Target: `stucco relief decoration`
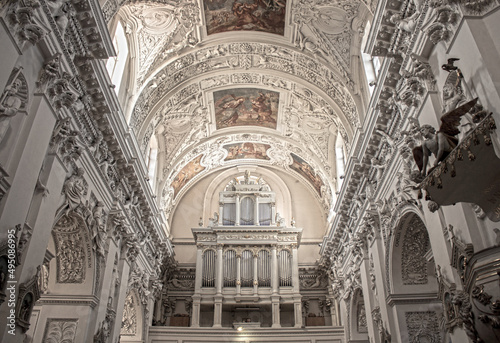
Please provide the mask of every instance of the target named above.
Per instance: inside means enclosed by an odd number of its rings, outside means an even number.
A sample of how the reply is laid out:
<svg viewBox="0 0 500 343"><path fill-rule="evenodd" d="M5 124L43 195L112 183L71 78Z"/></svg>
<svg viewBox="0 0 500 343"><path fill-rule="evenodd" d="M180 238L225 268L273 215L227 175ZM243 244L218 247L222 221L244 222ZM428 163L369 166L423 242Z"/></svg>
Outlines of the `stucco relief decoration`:
<svg viewBox="0 0 500 343"><path fill-rule="evenodd" d="M44 335L43 342L50 343L71 343L75 342L76 332L78 323L78 319L60 319L48 318L47 322Z"/></svg>
<svg viewBox="0 0 500 343"><path fill-rule="evenodd" d="M52 233L56 245L57 279L57 283L83 283L85 280L87 264L87 258L90 264L90 258L85 251L85 247L88 240L88 234L81 219L74 216L63 216L55 226Z"/></svg>
<svg viewBox="0 0 500 343"><path fill-rule="evenodd" d="M12 1L8 4L9 8L7 14L7 19L10 26L11 30L21 42L27 41L34 45L38 43L41 38L47 33L42 27L36 17L36 12L40 5L39 1L33 0L22 0L18 1Z"/></svg>
<svg viewBox="0 0 500 343"><path fill-rule="evenodd" d="M201 166L200 162L203 155L200 155L191 161L184 167L181 170L174 179L171 184L174 190L174 199L178 195L179 191L191 180L197 175L205 169L205 167Z"/></svg>
<svg viewBox="0 0 500 343"><path fill-rule="evenodd" d="M152 108L172 89L181 83L191 78L210 71L229 69L240 67L239 58L241 54L248 55L265 56L264 61L258 58L252 59L251 67L259 69L275 70L299 77L321 89L339 106L349 123L356 126L359 122L356 106L352 97L344 88L345 80L325 66L316 62L302 53L290 49L257 43L227 43L215 47L200 49L195 53L184 55L174 63L167 64L149 83L138 98L132 115L131 124L135 131L142 127ZM192 84L177 95L172 97L161 107L166 108L178 105L180 96L184 99L199 91L199 84ZM215 80L211 77L210 85L217 84L223 81L225 77ZM344 137L345 129L340 131L345 140L349 141L348 137ZM205 87L206 82L202 82L202 86ZM202 70L198 67L204 66Z"/></svg>
<svg viewBox="0 0 500 343"><path fill-rule="evenodd" d="M227 154L227 150L223 149L218 143L215 143L210 146L208 150L201 160L200 164L208 169L212 169L216 167L220 166L224 159Z"/></svg>
<svg viewBox="0 0 500 343"><path fill-rule="evenodd" d="M276 129L277 121L279 101L279 93L267 90L254 88L237 89L225 90L214 92L214 100L216 127L219 129L236 126L259 126Z"/></svg>
<svg viewBox="0 0 500 343"><path fill-rule="evenodd" d="M290 166L291 169L295 171L301 175L307 180L308 180L317 192L320 197L321 195L321 191L324 184L323 180L321 178L315 171L311 166L311 165L304 160L300 157L292 153L291 155L293 160L293 162Z"/></svg>
<svg viewBox="0 0 500 343"><path fill-rule="evenodd" d="M128 6L133 16L135 17L139 24L137 31L139 54L139 65L138 82L137 86L140 87L148 72L156 67L160 64L165 62L181 50L189 46L195 46L199 41L194 33L193 29L200 21L200 14L199 7L192 1L186 0L180 6L141 4L136 4Z"/></svg>
<svg viewBox="0 0 500 343"><path fill-rule="evenodd" d="M137 315L135 303L133 294L130 291L125 300L121 329L120 334L123 335L135 335L137 331Z"/></svg>
<svg viewBox="0 0 500 343"><path fill-rule="evenodd" d="M297 33L295 39L295 44L303 51L309 52L340 65L346 78L351 82L349 79L350 53L350 49L352 37L351 26L352 20L357 14L359 5L359 1L335 1L333 2L321 0L312 1L306 0L300 0L295 6L293 10L294 17L293 21L297 26Z"/></svg>
<svg viewBox="0 0 500 343"><path fill-rule="evenodd" d="M22 69L15 69L11 75L9 82L0 97L0 143L5 139L10 127L10 122L16 115L19 111L23 111L26 109L28 98L28 89L26 81L22 73L21 74Z"/></svg>
<svg viewBox="0 0 500 343"><path fill-rule="evenodd" d="M415 216L408 225L403 241L402 248L402 258L401 263L403 284L408 285L427 284L428 280L427 266L427 262L425 255L428 251L430 247L429 239L426 228L422 221L417 217Z"/></svg>
<svg viewBox="0 0 500 343"><path fill-rule="evenodd" d="M405 314L407 330L408 330L408 342L422 342L437 343L442 342L441 335L441 331L439 327L439 320L436 312L432 311L428 311L426 312L406 312Z"/></svg>
<svg viewBox="0 0 500 343"><path fill-rule="evenodd" d="M367 322L366 311L364 303L358 303L357 306L357 328L358 332L367 332L368 328L367 327Z"/></svg>
<svg viewBox="0 0 500 343"><path fill-rule="evenodd" d="M260 31L282 35L284 35L286 7L286 0L204 0L205 17L208 34L235 31Z"/></svg>
<svg viewBox="0 0 500 343"><path fill-rule="evenodd" d="M294 162L288 150L286 145L282 144L273 144L273 146L267 151L267 155L270 157L271 161L272 164L277 165L283 167L290 165Z"/></svg>

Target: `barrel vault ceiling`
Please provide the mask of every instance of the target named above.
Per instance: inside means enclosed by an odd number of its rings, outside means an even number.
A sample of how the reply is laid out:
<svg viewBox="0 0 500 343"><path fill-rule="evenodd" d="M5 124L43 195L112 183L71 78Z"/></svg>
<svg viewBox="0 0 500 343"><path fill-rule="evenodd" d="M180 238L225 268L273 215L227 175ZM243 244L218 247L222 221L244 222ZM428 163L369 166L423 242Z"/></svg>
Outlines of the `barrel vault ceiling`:
<svg viewBox="0 0 500 343"><path fill-rule="evenodd" d="M278 168L307 185L327 215L334 206L337 176L335 157L335 146L339 136L344 141L346 153L350 150L355 130L360 124L364 109L360 71L360 46L365 24L376 4L359 0L159 0L155 1L125 1L117 13L126 33L131 57L124 109L131 128L138 140L141 150L146 154L152 135L156 137L159 147L156 187L162 210L170 214L185 193L208 174L237 165L257 165L264 168Z"/></svg>

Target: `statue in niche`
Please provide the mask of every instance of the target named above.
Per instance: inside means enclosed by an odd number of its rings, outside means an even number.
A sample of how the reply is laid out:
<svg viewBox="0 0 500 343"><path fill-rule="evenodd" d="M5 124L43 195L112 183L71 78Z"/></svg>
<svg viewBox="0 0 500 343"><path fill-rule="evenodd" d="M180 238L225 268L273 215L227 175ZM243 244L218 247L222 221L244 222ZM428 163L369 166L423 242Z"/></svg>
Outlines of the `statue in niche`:
<svg viewBox="0 0 500 343"><path fill-rule="evenodd" d="M460 123L460 118L470 111L475 105L478 99L477 98L447 113L441 117L441 125L439 131L436 131L431 125L423 125L420 129L421 134L425 139L421 146L418 146L413 149L413 155L416 163L423 177L427 175L427 165L431 154L435 155L436 159L432 168L434 168L447 157L450 152L457 146L459 140L455 137L461 132L457 129Z"/></svg>
<svg viewBox="0 0 500 343"><path fill-rule="evenodd" d="M23 101L19 95L22 85L22 81L16 77L12 83L5 88L5 90L0 99L0 144L5 137L7 132L10 125L10 121L18 112L20 108L24 105Z"/></svg>

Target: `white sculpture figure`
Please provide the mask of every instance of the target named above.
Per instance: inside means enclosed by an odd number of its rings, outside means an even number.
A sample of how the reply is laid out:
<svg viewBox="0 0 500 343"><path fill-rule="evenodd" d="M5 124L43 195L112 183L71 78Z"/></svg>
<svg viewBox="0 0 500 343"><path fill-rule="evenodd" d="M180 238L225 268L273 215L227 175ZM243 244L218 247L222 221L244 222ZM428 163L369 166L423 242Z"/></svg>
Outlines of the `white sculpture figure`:
<svg viewBox="0 0 500 343"><path fill-rule="evenodd" d="M69 4L69 0L51 0L47 2L47 6L48 5L52 13L54 19L59 29L61 34L64 35L67 25L69 21L69 17L72 13L71 7Z"/></svg>
<svg viewBox="0 0 500 343"><path fill-rule="evenodd" d="M66 217L70 212L78 207L82 203L84 195L85 190L84 177L83 179L84 172L84 168L78 168L76 172L69 177L66 181L63 188L63 192L65 196L65 202L62 207L65 212Z"/></svg>
<svg viewBox="0 0 500 343"><path fill-rule="evenodd" d="M10 119L16 115L23 104L23 102L18 94L22 85L21 80L15 79L12 84L7 86L5 90L0 99L0 143L5 136L10 125Z"/></svg>
<svg viewBox="0 0 500 343"><path fill-rule="evenodd" d="M209 225L207 226L218 226L219 218L219 214L216 212L214 212L213 218L209 218Z"/></svg>
<svg viewBox="0 0 500 343"><path fill-rule="evenodd" d="M417 11L411 16L407 18L402 18L400 14L399 13L393 14L390 18L390 22L394 24L400 29L409 32L413 32L415 28L417 23L417 19L420 13Z"/></svg>
<svg viewBox="0 0 500 343"><path fill-rule="evenodd" d="M91 227L92 233L92 238L94 242L95 251L100 255L103 256L105 255L105 244L107 236L104 224L104 218L105 214L104 209L104 204L100 201L98 201L95 206L93 210L93 219Z"/></svg>
<svg viewBox="0 0 500 343"><path fill-rule="evenodd" d="M275 216L275 220L276 224L278 227L282 226L284 222L284 217L283 219L279 213L278 211Z"/></svg>
<svg viewBox="0 0 500 343"><path fill-rule="evenodd" d="M441 117L441 123L439 131L436 131L431 125L423 125L420 130L425 140L422 145L413 149L413 155L416 163L423 177L427 175L427 166L429 158L432 154L436 157L434 164L434 168L443 160L447 157L450 152L455 148L458 143L458 139L455 137L461 132L457 129L460 123L460 118L465 115L468 111L474 107L478 99L476 98L446 114Z"/></svg>

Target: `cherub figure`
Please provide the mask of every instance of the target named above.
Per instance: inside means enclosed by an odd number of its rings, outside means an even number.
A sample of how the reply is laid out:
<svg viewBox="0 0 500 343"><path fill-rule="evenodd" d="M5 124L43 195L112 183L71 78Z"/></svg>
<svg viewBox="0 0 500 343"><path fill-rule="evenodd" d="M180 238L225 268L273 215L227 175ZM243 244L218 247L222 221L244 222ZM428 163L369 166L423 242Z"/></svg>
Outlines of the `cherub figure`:
<svg viewBox="0 0 500 343"><path fill-rule="evenodd" d="M413 149L413 155L416 163L423 177L427 175L427 165L431 154L435 155L436 159L434 163L433 168L446 158L451 151L457 146L459 140L455 137L461 132L457 129L460 123L460 118L476 105L478 99L477 98L447 113L441 117L441 125L439 131L436 131L431 125L423 125L420 129L421 134L425 139L421 146L418 146Z"/></svg>

